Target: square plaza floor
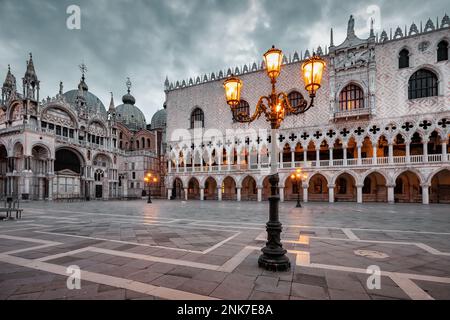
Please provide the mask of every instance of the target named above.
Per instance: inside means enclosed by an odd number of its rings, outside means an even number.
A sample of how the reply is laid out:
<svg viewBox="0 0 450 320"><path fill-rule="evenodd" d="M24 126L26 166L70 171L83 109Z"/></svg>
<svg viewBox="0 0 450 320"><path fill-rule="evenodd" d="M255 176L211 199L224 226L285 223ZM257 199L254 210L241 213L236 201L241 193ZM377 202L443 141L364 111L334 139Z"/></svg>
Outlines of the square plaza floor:
<svg viewBox="0 0 450 320"><path fill-rule="evenodd" d="M280 204L280 218L283 224L282 240L292 264L291 271L279 273L269 272L258 268L257 261L265 241L265 223L268 218L268 203L245 202L181 201L155 200L152 205L142 201L122 201L71 203L54 203L36 202L24 203L23 220L0 221L0 299L259 299L450 299L450 205L440 205L334 204L306 204L300 209L295 209L295 203L288 202ZM81 290L68 290L67 283L69 266L78 266L81 270ZM381 271L380 288L368 289L368 266L377 266Z"/></svg>

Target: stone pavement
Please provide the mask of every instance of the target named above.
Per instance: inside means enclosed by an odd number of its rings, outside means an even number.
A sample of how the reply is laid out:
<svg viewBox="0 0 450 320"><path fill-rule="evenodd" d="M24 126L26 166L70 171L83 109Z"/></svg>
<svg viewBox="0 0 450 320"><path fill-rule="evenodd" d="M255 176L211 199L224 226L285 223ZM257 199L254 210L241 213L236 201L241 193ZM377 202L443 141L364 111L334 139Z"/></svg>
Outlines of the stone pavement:
<svg viewBox="0 0 450 320"><path fill-rule="evenodd" d="M295 203L281 203L280 215L284 228L282 239L293 265L289 272L273 273L258 268L257 261L265 241L265 225L268 215L268 203L240 202L187 202L156 200L151 205L143 201L120 202L56 203L34 202L26 203L22 221L0 221L0 299L288 299L450 299L450 206L395 205L379 204L307 204L301 209L294 209ZM70 290L67 286L70 265L81 268L81 289ZM379 288L370 289L367 284L369 266L377 266L381 271Z"/></svg>

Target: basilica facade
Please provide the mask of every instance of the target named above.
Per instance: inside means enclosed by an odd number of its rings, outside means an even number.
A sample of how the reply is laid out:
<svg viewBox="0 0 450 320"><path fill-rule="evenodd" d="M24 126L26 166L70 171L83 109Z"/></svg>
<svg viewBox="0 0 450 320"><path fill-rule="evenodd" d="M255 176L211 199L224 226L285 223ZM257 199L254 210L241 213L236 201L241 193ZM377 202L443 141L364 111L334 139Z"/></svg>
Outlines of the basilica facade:
<svg viewBox="0 0 450 320"><path fill-rule="evenodd" d="M2 198L11 197L25 200L92 199L140 198L146 194L150 188L156 194L165 194L163 187L165 178L160 176L161 166L158 136L158 131L148 127L143 113L135 104L135 99L131 94L131 81L127 81L127 92L122 99L122 104L116 106L112 94L108 109L88 87L85 77L86 66L81 65L82 75L78 88L64 92L62 82L56 97L40 100L40 83L31 54L22 81L22 89L19 93L16 79L10 67L1 90L0 113L0 194ZM148 186L143 179L148 172L158 176L158 182Z"/></svg>
<svg viewBox="0 0 450 320"><path fill-rule="evenodd" d="M282 201L295 199L299 194L303 201L340 201L367 202L450 203L450 64L448 59L450 38L450 18L446 15L442 19L401 28L375 35L373 27L364 39L355 34L353 17L349 19L346 40L336 45L332 29L329 46L315 50L327 63L321 90L318 91L314 108L302 115L287 115L276 137L271 137L268 123L262 118L249 125L237 123L225 100L223 81L232 74L238 75L244 84L238 112L252 113L259 98L270 92L270 83L261 62L234 68L175 83L165 82L168 124L167 129L168 178L166 182L168 198L209 200L264 201L269 195L269 165L271 155L278 158L280 179L279 191ZM302 60L309 57L311 52L284 56L282 70L277 83L277 89L286 92L291 104L295 106L307 95L300 73ZM299 186L291 181L290 176L299 167L308 175ZM270 143L278 143L279 154L270 155Z"/></svg>

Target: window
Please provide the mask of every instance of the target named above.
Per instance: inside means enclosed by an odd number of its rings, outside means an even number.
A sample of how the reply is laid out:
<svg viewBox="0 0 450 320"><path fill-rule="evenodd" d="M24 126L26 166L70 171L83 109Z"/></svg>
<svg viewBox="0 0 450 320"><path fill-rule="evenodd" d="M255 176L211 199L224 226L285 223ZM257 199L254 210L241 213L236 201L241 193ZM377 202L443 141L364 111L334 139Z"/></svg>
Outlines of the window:
<svg viewBox="0 0 450 320"><path fill-rule="evenodd" d="M242 113L248 115L250 114L250 109L249 105L245 100L241 100L239 104L238 104L236 108L233 112L233 121L236 121L236 118L238 114Z"/></svg>
<svg viewBox="0 0 450 320"><path fill-rule="evenodd" d="M409 66L409 51L406 49L404 49L400 51L399 56L399 69L406 68L410 67Z"/></svg>
<svg viewBox="0 0 450 320"><path fill-rule="evenodd" d="M204 112L199 108L195 108L191 115L190 122L190 127L191 129L198 128L204 128Z"/></svg>
<svg viewBox="0 0 450 320"><path fill-rule="evenodd" d="M437 76L432 72L428 70L422 69L412 75L409 81L408 90L408 99L414 99L435 96L439 95L438 94L438 83Z"/></svg>
<svg viewBox="0 0 450 320"><path fill-rule="evenodd" d="M302 94L296 91L292 91L288 96L289 101L292 107L294 108L299 107L304 100L304 98ZM291 113L287 113L287 115L291 115Z"/></svg>
<svg viewBox="0 0 450 320"><path fill-rule="evenodd" d="M444 40L438 44L437 57L437 61L447 61L448 59L448 42Z"/></svg>
<svg viewBox="0 0 450 320"><path fill-rule="evenodd" d="M136 173L134 172L132 172L132 179L135 180L136 178Z"/></svg>
<svg viewBox="0 0 450 320"><path fill-rule="evenodd" d="M61 135L61 128L62 130L61 126L57 125L56 128L56 135Z"/></svg>
<svg viewBox="0 0 450 320"><path fill-rule="evenodd" d="M68 137L68 128L64 127L63 128L63 135L64 137Z"/></svg>
<svg viewBox="0 0 450 320"><path fill-rule="evenodd" d="M350 84L343 89L340 94L339 105L340 111L349 111L355 109L359 109L364 108L364 95L363 91L358 85Z"/></svg>

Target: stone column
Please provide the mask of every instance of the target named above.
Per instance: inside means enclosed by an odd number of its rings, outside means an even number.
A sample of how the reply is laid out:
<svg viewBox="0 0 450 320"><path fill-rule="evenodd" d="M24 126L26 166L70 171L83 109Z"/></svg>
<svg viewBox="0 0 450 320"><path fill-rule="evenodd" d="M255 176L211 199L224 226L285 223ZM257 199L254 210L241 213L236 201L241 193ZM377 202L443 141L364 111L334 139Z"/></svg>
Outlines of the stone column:
<svg viewBox="0 0 450 320"><path fill-rule="evenodd" d="M204 201L204 188L200 188L200 200L203 201Z"/></svg>
<svg viewBox="0 0 450 320"><path fill-rule="evenodd" d="M394 162L393 148L393 144L391 143L389 143L389 164L393 164Z"/></svg>
<svg viewBox="0 0 450 320"><path fill-rule="evenodd" d="M52 177L50 178L48 178L48 200L51 201L53 200L53 182L54 178Z"/></svg>
<svg viewBox="0 0 450 320"><path fill-rule="evenodd" d="M179 163L177 159L175 164L176 166L176 172L179 173Z"/></svg>
<svg viewBox="0 0 450 320"><path fill-rule="evenodd" d="M170 160L168 160L168 173L171 173L172 171L172 161Z"/></svg>
<svg viewBox="0 0 450 320"><path fill-rule="evenodd" d="M347 166L347 147L344 147L343 150L343 165L346 166Z"/></svg>
<svg viewBox="0 0 450 320"><path fill-rule="evenodd" d="M295 168L295 151L292 151L291 154L291 167L294 168Z"/></svg>
<svg viewBox="0 0 450 320"><path fill-rule="evenodd" d="M263 188L259 187L257 189L257 201L260 202L262 201L262 189Z"/></svg>
<svg viewBox="0 0 450 320"><path fill-rule="evenodd" d="M307 149L304 149L304 166L307 167L307 161L308 163L307 154Z"/></svg>
<svg viewBox="0 0 450 320"><path fill-rule="evenodd" d="M362 164L361 146L362 145L358 145L357 148L357 162L358 166L361 166Z"/></svg>
<svg viewBox="0 0 450 320"><path fill-rule="evenodd" d="M447 141L443 141L442 144L442 160L443 162L447 162L448 161L447 156Z"/></svg>
<svg viewBox="0 0 450 320"><path fill-rule="evenodd" d="M260 150L257 155L258 169L261 169L261 159Z"/></svg>
<svg viewBox="0 0 450 320"><path fill-rule="evenodd" d="M316 166L319 167L320 167L320 145L317 149L316 147Z"/></svg>
<svg viewBox="0 0 450 320"><path fill-rule="evenodd" d="M239 186L237 189L237 201L240 202L241 200L241 189Z"/></svg>
<svg viewBox="0 0 450 320"><path fill-rule="evenodd" d="M306 203L308 202L308 185L303 184L303 202Z"/></svg>
<svg viewBox="0 0 450 320"><path fill-rule="evenodd" d="M172 188L168 188L167 191L167 200L170 200L171 198L172 192Z"/></svg>
<svg viewBox="0 0 450 320"><path fill-rule="evenodd" d="M333 161L334 163L334 157L333 150L334 152L333 148L329 148L329 153L330 157L329 155L330 160L330 164L328 164L332 167L334 165Z"/></svg>
<svg viewBox="0 0 450 320"><path fill-rule="evenodd" d="M395 202L395 195L394 191L395 185L387 185L387 195L388 199L387 199L389 204L394 204Z"/></svg>
<svg viewBox="0 0 450 320"><path fill-rule="evenodd" d="M363 185L356 185L357 189L357 203L361 204L362 202L363 204L363 192L362 194Z"/></svg>
<svg viewBox="0 0 450 320"><path fill-rule="evenodd" d="M222 188L218 187L217 190L218 197L218 201L222 201Z"/></svg>
<svg viewBox="0 0 450 320"><path fill-rule="evenodd" d="M371 164L376 165L377 165L377 151L378 149L376 145L374 146L373 147L373 161L372 159L373 163Z"/></svg>
<svg viewBox="0 0 450 320"><path fill-rule="evenodd" d="M334 195L334 191L335 185L330 185L332 184L328 185L329 193L329 203L334 203L335 201Z"/></svg>
<svg viewBox="0 0 450 320"><path fill-rule="evenodd" d="M428 205L429 203L429 191L430 185L428 184L423 184L421 185L422 189L422 200L424 205Z"/></svg>
<svg viewBox="0 0 450 320"><path fill-rule="evenodd" d="M44 201L44 194L45 180L43 179L39 179L38 181L39 185L38 200L42 201L43 199Z"/></svg>
<svg viewBox="0 0 450 320"><path fill-rule="evenodd" d="M186 202L188 199L188 189L186 188L184 188L184 193Z"/></svg>
<svg viewBox="0 0 450 320"><path fill-rule="evenodd" d="M227 155L227 170L230 171L231 171L231 160L230 155Z"/></svg>
<svg viewBox="0 0 450 320"><path fill-rule="evenodd" d="M279 190L280 202L284 202L284 198L285 196L284 192L285 188L283 187L279 187Z"/></svg>
<svg viewBox="0 0 450 320"><path fill-rule="evenodd" d="M406 163L410 163L410 144L407 140L406 145Z"/></svg>
<svg viewBox="0 0 450 320"><path fill-rule="evenodd" d="M428 158L428 142L423 142L423 162L427 163L429 159Z"/></svg>

